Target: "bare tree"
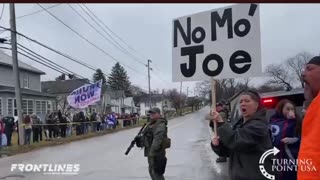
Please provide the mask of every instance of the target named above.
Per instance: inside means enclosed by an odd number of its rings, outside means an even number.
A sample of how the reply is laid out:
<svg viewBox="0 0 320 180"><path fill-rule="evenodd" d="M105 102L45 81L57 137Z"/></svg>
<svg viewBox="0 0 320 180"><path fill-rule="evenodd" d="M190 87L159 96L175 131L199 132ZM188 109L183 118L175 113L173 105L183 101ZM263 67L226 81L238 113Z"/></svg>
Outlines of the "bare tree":
<svg viewBox="0 0 320 180"><path fill-rule="evenodd" d="M56 100L57 104L57 109L62 110L60 111L64 114L67 113L72 109L74 109L68 104L67 100L67 96L69 95L60 95L56 97L58 98Z"/></svg>
<svg viewBox="0 0 320 180"><path fill-rule="evenodd" d="M312 56L313 55L307 52L302 52L295 55L295 56L288 59L287 58L286 65L288 65L290 67L297 79L301 84L301 87L304 88L304 82L301 75L302 75L302 70L303 72L304 67L308 61L309 60L310 60Z"/></svg>
<svg viewBox="0 0 320 180"><path fill-rule="evenodd" d="M268 66L267 65L266 72L270 77L271 78L268 82L268 83L278 85L283 85L287 90L291 90L292 89L292 85L291 85L293 80L292 76L290 76L289 70L284 67L285 66L281 64L279 65L272 64Z"/></svg>
<svg viewBox="0 0 320 180"><path fill-rule="evenodd" d="M253 88L249 86L250 80L252 79L248 78L245 78L241 79L237 82L235 94L236 93L240 91L245 90L245 91L250 89Z"/></svg>
<svg viewBox="0 0 320 180"><path fill-rule="evenodd" d="M275 91L279 91L284 90L283 86L279 85L272 85L267 82L268 83L266 83L262 85L257 88L256 89L257 92L262 93L266 93Z"/></svg>
<svg viewBox="0 0 320 180"><path fill-rule="evenodd" d="M183 93L180 97L180 93L178 93L177 89L171 89L166 92L166 96L170 99L173 105L176 110L177 113L178 111L178 109L182 108L185 103L186 97L185 93L184 95Z"/></svg>
<svg viewBox="0 0 320 180"><path fill-rule="evenodd" d="M200 96L204 97L210 94L211 90L211 82L209 81L204 81L196 83L196 86L199 92Z"/></svg>

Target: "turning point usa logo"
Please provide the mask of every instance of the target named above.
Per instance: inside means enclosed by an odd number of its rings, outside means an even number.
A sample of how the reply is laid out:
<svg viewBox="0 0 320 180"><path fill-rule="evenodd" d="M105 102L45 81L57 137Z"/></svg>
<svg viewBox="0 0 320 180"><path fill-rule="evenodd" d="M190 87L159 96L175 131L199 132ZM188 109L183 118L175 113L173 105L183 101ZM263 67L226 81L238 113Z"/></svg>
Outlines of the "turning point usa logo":
<svg viewBox="0 0 320 180"><path fill-rule="evenodd" d="M80 169L80 164L12 164L11 167L11 172L17 171L24 172L42 172L43 174L60 175L75 175L79 173Z"/></svg>
<svg viewBox="0 0 320 180"><path fill-rule="evenodd" d="M276 159L272 159L272 172L298 172L298 167L301 171L308 172L316 172L317 168L313 165L312 159L280 159L274 158ZM269 174L265 168L264 166L264 162L265 160L268 156L273 154L275 156L281 151L275 147L272 149L270 149L263 154L260 158L259 163L259 168L262 174L267 178L271 180L275 180L275 175Z"/></svg>

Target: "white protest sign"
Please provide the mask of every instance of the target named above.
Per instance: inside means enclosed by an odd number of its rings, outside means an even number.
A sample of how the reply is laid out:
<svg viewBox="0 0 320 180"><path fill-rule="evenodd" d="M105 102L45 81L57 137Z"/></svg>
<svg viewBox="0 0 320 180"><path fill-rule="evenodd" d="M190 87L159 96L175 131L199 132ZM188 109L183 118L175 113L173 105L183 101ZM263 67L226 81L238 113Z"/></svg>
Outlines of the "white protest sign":
<svg viewBox="0 0 320 180"><path fill-rule="evenodd" d="M102 84L102 80L101 80L91 84L87 84L76 89L72 92L70 94L67 98L68 104L73 107L82 109L85 108L94 103L100 101L101 95Z"/></svg>
<svg viewBox="0 0 320 180"><path fill-rule="evenodd" d="M231 6L208 11L178 18L173 21L173 37L172 64L173 82L209 80L213 77L216 79L253 77L262 75L261 54L260 23L259 6L256 4L240 4Z"/></svg>

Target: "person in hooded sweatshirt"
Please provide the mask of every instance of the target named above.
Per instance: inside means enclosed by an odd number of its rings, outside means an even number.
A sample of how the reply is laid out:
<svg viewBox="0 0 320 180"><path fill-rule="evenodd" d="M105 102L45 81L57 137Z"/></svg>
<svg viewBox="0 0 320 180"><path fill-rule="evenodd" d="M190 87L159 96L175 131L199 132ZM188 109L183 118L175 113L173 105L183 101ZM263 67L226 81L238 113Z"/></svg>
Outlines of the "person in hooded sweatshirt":
<svg viewBox="0 0 320 180"><path fill-rule="evenodd" d="M286 99L282 99L276 106L276 110L275 114L271 116L270 122L270 126L272 134L272 144L281 151L277 155L278 163L282 162L286 159L289 163L289 160L296 160L298 156L299 148L300 144L301 126L301 119L298 117L294 103ZM293 180L297 179L297 174L294 164L289 164L290 168L286 171L280 171L277 175L277 180ZM278 164L283 166L285 164Z"/></svg>
<svg viewBox="0 0 320 180"><path fill-rule="evenodd" d="M272 149L268 120L266 118L266 111L262 106L260 97L258 93L254 91L246 91L241 94L240 97L241 118L231 127L229 123L225 122L218 112L213 111L211 119L217 123L217 137L213 137L211 144L211 147L216 154L220 156L229 157L229 174L230 180L267 180L267 178L263 176L259 168L259 161L262 155L268 150ZM270 156L267 156L264 162L264 167L268 173L272 175L272 161Z"/></svg>

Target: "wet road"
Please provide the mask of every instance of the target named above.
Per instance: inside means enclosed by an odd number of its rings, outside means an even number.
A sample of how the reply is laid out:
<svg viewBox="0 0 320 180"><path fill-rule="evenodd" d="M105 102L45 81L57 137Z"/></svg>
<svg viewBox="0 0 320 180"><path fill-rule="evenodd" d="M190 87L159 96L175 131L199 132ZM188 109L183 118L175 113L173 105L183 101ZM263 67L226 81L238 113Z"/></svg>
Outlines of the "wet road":
<svg viewBox="0 0 320 180"><path fill-rule="evenodd" d="M112 180L145 180L149 179L147 160L143 155L143 150L133 148L129 155L125 157L124 153L132 139L139 129L135 128L103 136L70 143L65 145L46 148L40 150L5 158L0 159L0 179L13 180L13 179L22 180L54 180L58 179L73 180L99 180L103 179ZM205 113L209 111L208 107L197 112L173 119L169 121L169 136L172 140L172 147L167 150L168 163L165 175L167 180L222 180L227 179L227 163L215 164L216 155L211 150L209 146L210 136L208 125L208 121L204 120ZM42 164L46 163L53 164L60 163L65 164L76 163L80 164L80 170L78 175L45 175L42 173L22 173L18 171L10 172L10 168L12 163L27 163L34 164L38 163Z"/></svg>

